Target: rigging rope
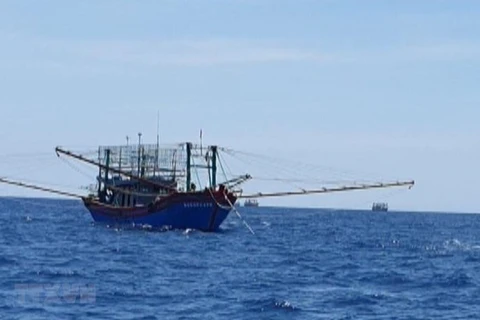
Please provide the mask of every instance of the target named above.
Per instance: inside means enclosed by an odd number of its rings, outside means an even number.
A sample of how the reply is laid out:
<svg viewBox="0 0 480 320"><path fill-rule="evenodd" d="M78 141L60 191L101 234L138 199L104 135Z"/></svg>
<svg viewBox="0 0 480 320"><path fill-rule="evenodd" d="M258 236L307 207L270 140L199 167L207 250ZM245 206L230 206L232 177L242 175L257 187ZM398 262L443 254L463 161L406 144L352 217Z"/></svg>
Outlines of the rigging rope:
<svg viewBox="0 0 480 320"><path fill-rule="evenodd" d="M277 157L273 157L247 152L242 151L238 151L231 149L221 149L226 153L232 156L234 158L239 160L240 156L253 158L257 161L267 165L269 167L276 167L286 172L292 173L296 177L300 176L299 170L292 171L279 166L282 164L293 168L307 169L310 176L312 172L319 172L319 169L323 171L327 170L329 174L336 173L335 175L345 177L353 178L356 176L358 177L358 173L354 173L351 171L336 168L328 166L315 165L293 160L280 159ZM362 173L362 175L367 175L366 173ZM368 174L369 177L373 174ZM369 180L367 179L360 179L362 180ZM359 180L359 179L351 179L354 180ZM377 174L376 176L381 176Z"/></svg>
<svg viewBox="0 0 480 320"><path fill-rule="evenodd" d="M260 178L256 175L252 173L253 175L253 180L262 181L273 181L280 182L294 188L294 189L303 191L306 188L302 188L294 182L306 182L307 179L298 179L298 171L293 174L296 178L286 178L288 179L280 178ZM240 159L236 158L240 161L244 163L250 163L252 162L246 159ZM286 170L283 168L279 168L282 170L288 174L288 175L292 175L290 171L291 170ZM277 166L274 164L270 163L267 165L268 169L272 169L273 166Z"/></svg>
<svg viewBox="0 0 480 320"><path fill-rule="evenodd" d="M226 173L222 162L223 162L221 158L220 153L217 152L218 163L219 163L221 169L225 179L225 181L229 180L229 179Z"/></svg>
<svg viewBox="0 0 480 320"><path fill-rule="evenodd" d="M227 194L225 189L223 192L223 194L225 198L230 207L229 209L234 211L235 213L252 234L255 235L254 231L253 230L243 217L241 215L232 203L228 198ZM222 208L226 208L226 207L220 204L216 199L213 193L212 192L211 188L208 188L210 195L212 199L216 204L218 207Z"/></svg>
<svg viewBox="0 0 480 320"><path fill-rule="evenodd" d="M66 159L62 157L60 159L71 168L75 171L76 171L82 175L86 177L90 180L93 178L90 176L92 175L88 174L74 165L69 161Z"/></svg>
<svg viewBox="0 0 480 320"><path fill-rule="evenodd" d="M25 157L29 158L38 157L46 157L54 155L50 152L46 153L47 152L43 152L41 153L23 153L5 154L0 154L0 158L21 158Z"/></svg>
<svg viewBox="0 0 480 320"><path fill-rule="evenodd" d="M7 175L10 177L18 176L20 174L24 174L34 172L39 170L38 164L41 164L41 169L49 168L58 165L58 163L54 157L49 158L51 159L41 159L39 162L39 159L30 159L36 163L20 162L17 160L14 161L16 162L12 165L7 164L6 169L8 169L9 174ZM2 167L6 162L2 161Z"/></svg>
<svg viewBox="0 0 480 320"><path fill-rule="evenodd" d="M284 178L276 178L262 177L254 176L255 180L266 181L271 181L299 183L300 182L315 184L333 184L348 183L352 183L352 181L348 180L332 180L310 179L298 179L292 178L294 179ZM367 183L372 182L372 181L355 180L354 183Z"/></svg>
<svg viewBox="0 0 480 320"><path fill-rule="evenodd" d="M295 187L293 191L279 191L266 193L259 192L246 195L241 195L240 198L274 197L309 194L358 190L378 188L386 188L398 185L394 183L392 184L377 182L372 179L345 179L346 175L346 171L342 172L341 179L330 179L331 173L329 173L327 179L315 179L315 173L319 171L319 168L327 168L324 166L315 166L293 161L290 162L298 165L287 168L278 168L279 164L278 158L274 158L266 156L260 156L245 152L238 152L227 149L222 149L223 153L229 156L238 162L251 164L254 159L257 164L265 167L268 170L276 169L288 177L278 177L271 178L265 177L263 173L260 177L251 172L254 180L259 181L273 181ZM301 187L295 184L295 182L302 182L307 184L311 184L311 188ZM303 175L298 171L292 172L292 169L298 169L307 168L307 174ZM413 186L413 181L405 183L405 185ZM299 188L302 191L294 191ZM338 184L340 187L333 187ZM338 172L336 172L335 176L338 176ZM350 185L352 186L345 186L345 184ZM289 177L293 175L293 179ZM315 184L317 187L313 187Z"/></svg>
<svg viewBox="0 0 480 320"><path fill-rule="evenodd" d="M226 168L227 168L229 175L233 177L234 175L228 164L229 163L225 161L223 156L221 150L218 150L217 153L219 158L222 163L224 163ZM228 178L226 175L226 179L228 180Z"/></svg>
<svg viewBox="0 0 480 320"><path fill-rule="evenodd" d="M229 204L231 208L236 214L248 229L254 236L255 234L255 233L248 223L246 221L241 215L235 207L228 198L226 194L224 192L224 196L226 200Z"/></svg>
<svg viewBox="0 0 480 320"><path fill-rule="evenodd" d="M290 168L286 168L277 163L277 161L273 160L268 160L255 158L251 158L239 157L234 154L229 154L232 158L244 164L254 166L258 165L262 167L262 173L265 173L265 171L271 172L277 174L279 172L289 177L299 178L297 177L302 174L297 170L292 169ZM255 176L255 174L251 173Z"/></svg>
<svg viewBox="0 0 480 320"><path fill-rule="evenodd" d="M301 192L280 192L264 193L260 193L248 195L242 195L241 198L251 198L270 197L274 197L296 195L316 194L325 193L329 193L347 191L361 190L372 189L378 189L391 187L402 186L409 186L409 188L413 187L415 181L406 181L404 182L387 183L364 185L356 185L348 186L333 188L325 188L317 190L305 190Z"/></svg>

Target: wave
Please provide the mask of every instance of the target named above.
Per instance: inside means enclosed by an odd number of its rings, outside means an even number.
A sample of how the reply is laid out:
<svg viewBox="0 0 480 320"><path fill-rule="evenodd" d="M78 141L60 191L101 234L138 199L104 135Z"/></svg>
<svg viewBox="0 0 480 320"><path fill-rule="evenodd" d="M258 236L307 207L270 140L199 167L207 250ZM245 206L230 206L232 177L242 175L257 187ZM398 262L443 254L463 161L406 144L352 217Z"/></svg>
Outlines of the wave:
<svg viewBox="0 0 480 320"><path fill-rule="evenodd" d="M8 258L4 256L0 256L0 266L13 265L17 264L17 261L13 259Z"/></svg>
<svg viewBox="0 0 480 320"><path fill-rule="evenodd" d="M334 297L332 297L330 302L336 307L342 307L364 306L362 307L376 305L383 303L383 301L389 298L393 298L380 293L369 292L357 291L351 291L339 294Z"/></svg>
<svg viewBox="0 0 480 320"><path fill-rule="evenodd" d="M287 300L283 299L278 299L271 297L267 297L262 299L250 299L243 302L253 311L258 311L265 312L279 310L287 312L291 312L300 311L300 309L291 302Z"/></svg>
<svg viewBox="0 0 480 320"><path fill-rule="evenodd" d="M432 285L436 285L445 288L463 288L475 286L474 279L464 272L462 271L458 271L448 274L439 274L434 277Z"/></svg>
<svg viewBox="0 0 480 320"><path fill-rule="evenodd" d="M449 251L473 251L477 250L480 251L480 245L472 244L465 243L455 238L454 239L446 240L443 244L443 248Z"/></svg>
<svg viewBox="0 0 480 320"><path fill-rule="evenodd" d="M280 301L275 301L274 306L276 309L280 309L290 311L295 311L299 309L296 307L290 302L286 300L282 300Z"/></svg>
<svg viewBox="0 0 480 320"><path fill-rule="evenodd" d="M50 269L44 269L37 271L32 271L27 274L29 274L35 277L36 277L40 276L48 279L69 278L83 278L83 275L78 272L79 271L68 269L52 269L48 268Z"/></svg>

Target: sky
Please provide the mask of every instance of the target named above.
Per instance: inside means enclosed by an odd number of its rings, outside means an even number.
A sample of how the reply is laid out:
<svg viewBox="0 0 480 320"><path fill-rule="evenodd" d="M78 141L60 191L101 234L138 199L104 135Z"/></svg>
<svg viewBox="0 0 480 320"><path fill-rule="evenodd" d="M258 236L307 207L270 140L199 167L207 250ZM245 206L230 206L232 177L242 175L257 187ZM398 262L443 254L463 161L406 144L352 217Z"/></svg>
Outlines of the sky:
<svg viewBox="0 0 480 320"><path fill-rule="evenodd" d="M86 177L54 155L56 145L74 148L88 148L104 144L120 144L142 132L144 141L156 142L157 111L160 115L160 138L162 142L198 141L199 129L203 130L204 141L239 150L314 164L324 168L318 179L340 177L339 172L349 172L348 177L367 177L371 180L416 180L416 186L410 190L397 189L262 200L261 204L337 208L370 208L372 201L388 201L392 210L463 212L480 212L479 182L480 94L480 2L472 0L392 0L388 1L372 0L214 0L122 1L116 0L56 1L1 0L0 6L0 136L2 143L0 154L0 176L22 178L57 185L79 186L88 183ZM36 192L1 186L2 195L38 196Z"/></svg>

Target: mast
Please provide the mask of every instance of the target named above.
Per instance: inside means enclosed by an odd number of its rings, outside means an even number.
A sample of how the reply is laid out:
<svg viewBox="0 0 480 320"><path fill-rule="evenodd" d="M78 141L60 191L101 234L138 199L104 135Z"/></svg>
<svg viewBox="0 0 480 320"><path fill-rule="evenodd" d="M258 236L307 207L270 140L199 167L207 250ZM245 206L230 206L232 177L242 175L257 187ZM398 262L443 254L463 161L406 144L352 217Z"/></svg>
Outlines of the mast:
<svg viewBox="0 0 480 320"><path fill-rule="evenodd" d="M211 170L212 174L211 179L211 187L214 188L215 188L216 184L217 166L217 146L213 146L211 147L212 155L212 165Z"/></svg>
<svg viewBox="0 0 480 320"><path fill-rule="evenodd" d="M103 194L102 197L105 197L106 192L107 188L108 176L109 172L110 160L110 154L111 150L110 149L106 149L106 160L104 182Z"/></svg>
<svg viewBox="0 0 480 320"><path fill-rule="evenodd" d="M101 185L100 181L102 173L102 168L103 167L99 166L98 175L98 186L97 195L100 195L101 191ZM101 161L100 156L101 158L101 150L99 146L98 151L98 159L99 163Z"/></svg>
<svg viewBox="0 0 480 320"><path fill-rule="evenodd" d="M142 150L141 165L141 175L139 175L143 178L145 175L145 165L146 159L145 150L142 146L141 152Z"/></svg>
<svg viewBox="0 0 480 320"><path fill-rule="evenodd" d="M129 137L127 134L126 139L126 152L127 156L126 161L127 159L127 165L126 165L128 169L128 166L133 167L131 163L131 156L129 148ZM118 169L121 170L121 168Z"/></svg>
<svg viewBox="0 0 480 320"><path fill-rule="evenodd" d="M119 152L119 159L118 170L122 170L122 147L120 147Z"/></svg>
<svg viewBox="0 0 480 320"><path fill-rule="evenodd" d="M157 175L156 174L156 170L158 166L159 156L159 111L157 111L157 127L156 146L155 163L153 170L153 176Z"/></svg>
<svg viewBox="0 0 480 320"><path fill-rule="evenodd" d="M138 160L137 158L138 162L137 173L140 178L140 166L141 150L141 138L142 134L140 133L138 133Z"/></svg>
<svg viewBox="0 0 480 320"><path fill-rule="evenodd" d="M200 155L204 156L203 155L203 133L201 128L200 130Z"/></svg>
<svg viewBox="0 0 480 320"><path fill-rule="evenodd" d="M186 142L186 189L187 193L191 188L190 183L191 185L191 151L192 145L189 141L187 144Z"/></svg>

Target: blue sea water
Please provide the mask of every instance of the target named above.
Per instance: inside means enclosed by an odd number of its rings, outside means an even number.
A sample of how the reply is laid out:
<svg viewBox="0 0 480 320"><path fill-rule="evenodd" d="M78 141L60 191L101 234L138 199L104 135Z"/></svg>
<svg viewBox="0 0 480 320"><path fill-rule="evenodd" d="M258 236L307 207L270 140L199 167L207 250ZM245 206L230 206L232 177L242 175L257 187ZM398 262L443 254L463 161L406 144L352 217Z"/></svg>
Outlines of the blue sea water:
<svg viewBox="0 0 480 320"><path fill-rule="evenodd" d="M1 198L0 203L0 319L450 319L480 319L480 216L463 214L379 212L281 208L240 208L241 212L257 234L251 235L234 213L227 219L221 232L132 230L94 224L86 210L77 201Z"/></svg>

